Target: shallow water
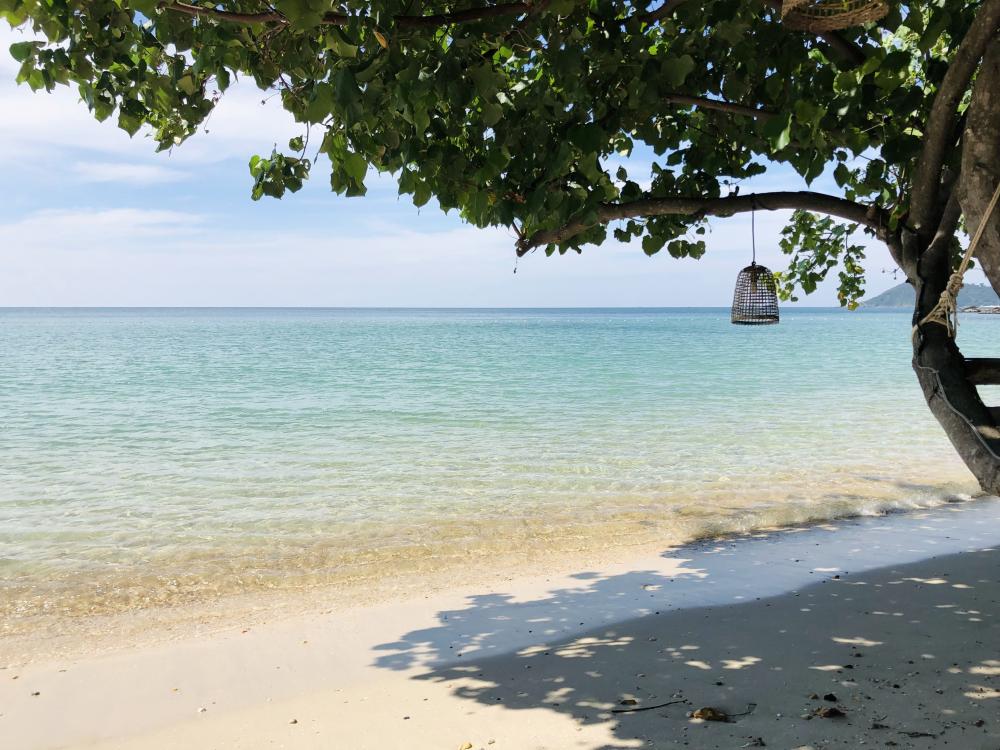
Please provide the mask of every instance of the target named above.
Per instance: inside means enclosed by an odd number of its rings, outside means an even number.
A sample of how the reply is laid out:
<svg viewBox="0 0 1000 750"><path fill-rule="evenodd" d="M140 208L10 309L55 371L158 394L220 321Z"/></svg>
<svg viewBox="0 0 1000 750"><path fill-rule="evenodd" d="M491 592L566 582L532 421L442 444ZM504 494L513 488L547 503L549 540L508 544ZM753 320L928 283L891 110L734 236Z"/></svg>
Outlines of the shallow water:
<svg viewBox="0 0 1000 750"><path fill-rule="evenodd" d="M669 544L714 534L897 508L927 507L977 489L925 406L909 365L909 314L818 310L787 310L779 327L735 328L724 310L7 310L0 310L0 614L6 632L20 632L38 619L202 600L226 593L347 582L574 550L587 552L633 544ZM966 355L987 354L1000 319L965 315L960 336Z"/></svg>

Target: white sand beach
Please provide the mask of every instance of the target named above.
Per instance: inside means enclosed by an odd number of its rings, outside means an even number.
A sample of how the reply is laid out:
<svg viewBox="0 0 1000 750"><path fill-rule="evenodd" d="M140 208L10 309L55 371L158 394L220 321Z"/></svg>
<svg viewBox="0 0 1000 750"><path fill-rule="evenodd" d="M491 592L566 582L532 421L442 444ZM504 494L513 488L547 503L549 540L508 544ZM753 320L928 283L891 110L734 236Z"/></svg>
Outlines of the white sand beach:
<svg viewBox="0 0 1000 750"><path fill-rule="evenodd" d="M77 659L10 665L0 672L0 747L21 750L56 748L458 748L825 747L859 746L997 748L1000 737L1000 500L986 499L928 511L756 534L751 537L692 545L642 559L624 560L597 569L514 579L504 586L461 586L430 596L313 614L245 628L235 611L231 628L149 647L125 648ZM701 721L688 714L706 706L730 715L727 722ZM833 707L844 716L819 716Z"/></svg>

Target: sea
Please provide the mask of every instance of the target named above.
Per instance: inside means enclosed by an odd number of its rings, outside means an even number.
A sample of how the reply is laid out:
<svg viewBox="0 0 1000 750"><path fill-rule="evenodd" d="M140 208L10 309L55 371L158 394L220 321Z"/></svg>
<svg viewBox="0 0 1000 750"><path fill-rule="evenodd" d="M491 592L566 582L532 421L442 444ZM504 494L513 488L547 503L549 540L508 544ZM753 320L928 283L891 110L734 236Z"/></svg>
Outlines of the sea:
<svg viewBox="0 0 1000 750"><path fill-rule="evenodd" d="M225 598L233 594L359 585L397 577L419 590L420 576L445 573L461 581L472 569L543 561L553 554L598 555L635 546L669 547L700 539L971 500L978 489L924 403L911 367L909 312L784 309L779 326L734 327L723 309L14 309L0 309L0 633L19 634L47 623ZM994 356L1000 317L965 315L958 336L967 356Z"/></svg>

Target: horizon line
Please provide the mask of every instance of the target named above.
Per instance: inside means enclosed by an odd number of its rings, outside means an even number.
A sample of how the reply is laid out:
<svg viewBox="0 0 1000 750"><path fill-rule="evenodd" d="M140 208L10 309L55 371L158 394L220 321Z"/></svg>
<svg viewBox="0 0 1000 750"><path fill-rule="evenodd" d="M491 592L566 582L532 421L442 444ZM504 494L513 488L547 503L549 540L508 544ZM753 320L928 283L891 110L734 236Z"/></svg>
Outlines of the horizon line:
<svg viewBox="0 0 1000 750"><path fill-rule="evenodd" d="M601 305L587 306L479 306L357 305L340 306L332 305L0 305L0 311L27 310L401 310L588 310L730 310L731 305L632 306ZM853 312L844 307L831 305L788 305L783 310L839 310ZM862 309L893 310L911 310L910 306L865 308L862 304L855 312Z"/></svg>

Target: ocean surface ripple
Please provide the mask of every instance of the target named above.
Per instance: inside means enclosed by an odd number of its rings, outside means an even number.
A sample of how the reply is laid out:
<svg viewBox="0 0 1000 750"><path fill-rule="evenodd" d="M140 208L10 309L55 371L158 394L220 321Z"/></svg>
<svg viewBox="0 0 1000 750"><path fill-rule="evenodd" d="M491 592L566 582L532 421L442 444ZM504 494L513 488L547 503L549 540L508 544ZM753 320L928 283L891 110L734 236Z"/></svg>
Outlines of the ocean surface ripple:
<svg viewBox="0 0 1000 750"><path fill-rule="evenodd" d="M0 632L17 633L47 617L103 614L269 588L285 589L356 581L570 551L592 551L636 544L673 544L707 536L838 517L936 505L973 494L977 488L925 406L910 367L908 314L787 310L779 327L732 327L726 310L4 310L0 311ZM961 336L967 355L987 354L999 320L965 316Z"/></svg>

